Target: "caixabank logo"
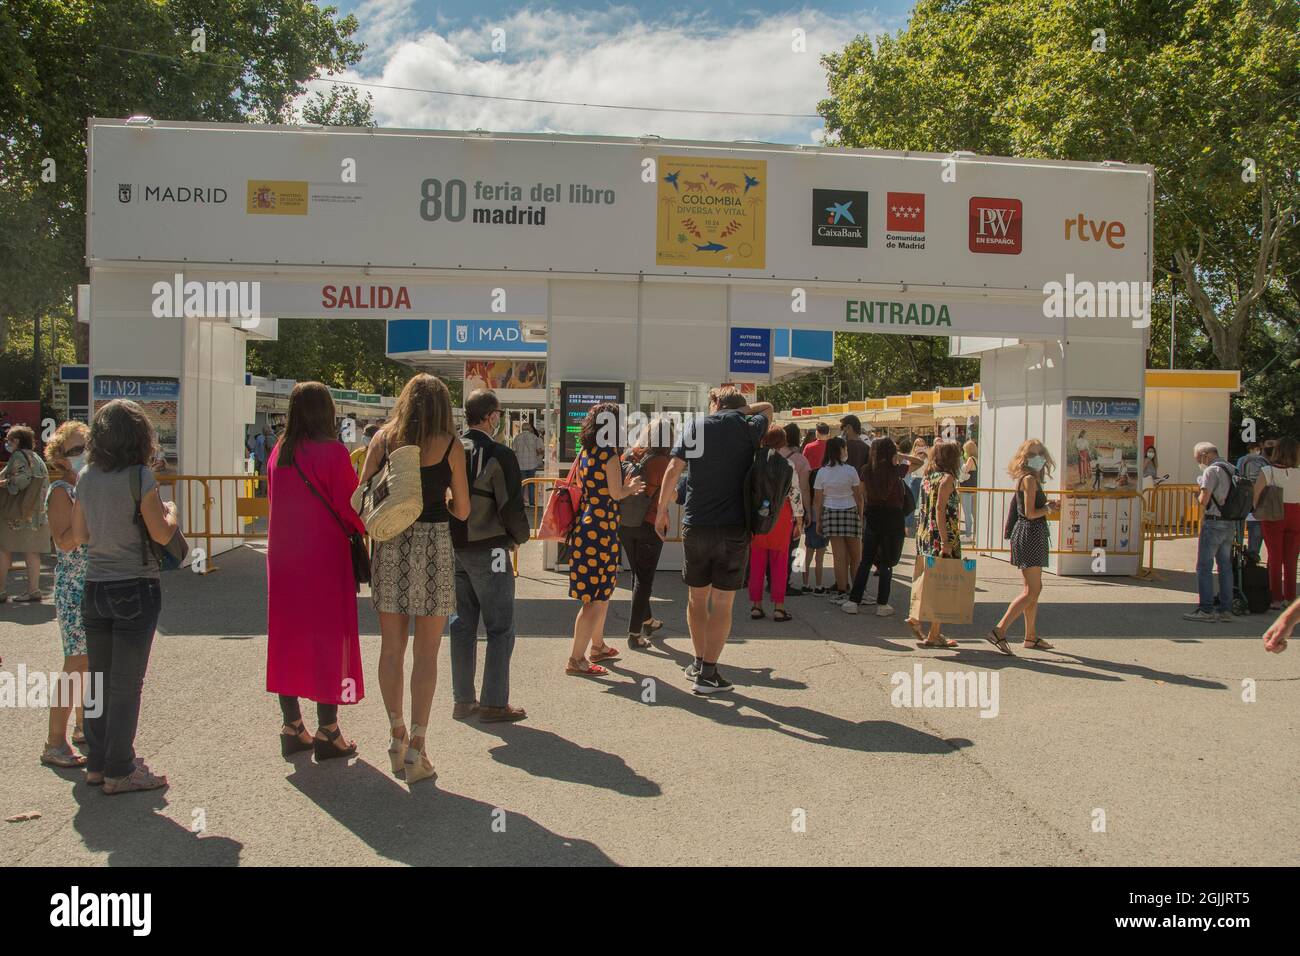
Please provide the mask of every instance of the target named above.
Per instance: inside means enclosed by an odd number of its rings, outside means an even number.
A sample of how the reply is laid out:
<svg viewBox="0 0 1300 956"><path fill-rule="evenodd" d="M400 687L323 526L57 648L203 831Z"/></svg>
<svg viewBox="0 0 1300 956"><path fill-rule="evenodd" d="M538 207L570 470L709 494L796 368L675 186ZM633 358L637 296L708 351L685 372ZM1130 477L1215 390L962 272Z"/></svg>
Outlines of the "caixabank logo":
<svg viewBox="0 0 1300 956"><path fill-rule="evenodd" d="M1023 205L1020 199L1004 198L972 197L969 204L969 248L972 253L1019 255L1022 249Z"/></svg>
<svg viewBox="0 0 1300 956"><path fill-rule="evenodd" d="M824 189L814 189L812 200L812 244L818 246L868 248L867 228L868 192L864 191Z"/></svg>

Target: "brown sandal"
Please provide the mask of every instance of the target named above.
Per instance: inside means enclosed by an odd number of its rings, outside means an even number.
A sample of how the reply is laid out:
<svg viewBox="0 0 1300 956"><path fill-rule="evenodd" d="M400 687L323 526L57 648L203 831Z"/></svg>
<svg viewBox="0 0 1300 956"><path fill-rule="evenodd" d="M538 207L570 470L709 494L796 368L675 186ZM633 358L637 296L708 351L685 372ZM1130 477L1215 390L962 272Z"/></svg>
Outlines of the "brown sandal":
<svg viewBox="0 0 1300 956"><path fill-rule="evenodd" d="M957 648L959 643L955 640L944 638L941 634L938 641L932 642L927 638L927 639L916 642L918 647L941 648Z"/></svg>
<svg viewBox="0 0 1300 956"><path fill-rule="evenodd" d="M86 757L74 752L64 743L60 746L46 746L41 754L40 761L43 765L61 768L74 768L84 766L87 761Z"/></svg>
<svg viewBox="0 0 1300 956"><path fill-rule="evenodd" d="M125 777L104 777L103 794L112 795L130 792L153 790L168 787L167 776L154 774L142 765L136 767L132 773Z"/></svg>
<svg viewBox="0 0 1300 956"><path fill-rule="evenodd" d="M1054 649L1054 645L1040 638L1036 638L1032 641L1025 641L1022 645L1026 648L1031 649L1050 650Z"/></svg>
<svg viewBox="0 0 1300 956"><path fill-rule="evenodd" d="M614 660L620 658L620 651L614 646L603 643L599 648L592 647L589 655L591 663L594 664L607 660Z"/></svg>
<svg viewBox="0 0 1300 956"><path fill-rule="evenodd" d="M605 667L589 662L585 657L581 659L568 659L565 670L566 675L577 676L606 676L610 673Z"/></svg>

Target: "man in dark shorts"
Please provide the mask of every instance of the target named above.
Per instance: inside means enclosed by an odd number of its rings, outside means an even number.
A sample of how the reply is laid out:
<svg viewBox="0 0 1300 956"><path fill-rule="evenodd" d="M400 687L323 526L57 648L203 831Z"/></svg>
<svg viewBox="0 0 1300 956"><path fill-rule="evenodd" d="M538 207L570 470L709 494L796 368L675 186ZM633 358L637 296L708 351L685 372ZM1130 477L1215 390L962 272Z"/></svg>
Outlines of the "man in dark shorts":
<svg viewBox="0 0 1300 956"><path fill-rule="evenodd" d="M682 431L663 479L663 487L673 488L684 469L687 473L683 526L684 562L683 576L689 590L687 617L695 656L684 672L698 695L732 690L732 684L720 675L716 665L730 633L734 595L743 585L750 544L744 500L745 480L772 415L772 405L764 402L747 405L742 395L731 387L710 390L710 414L689 423ZM662 496L655 526L661 538L667 535L669 496ZM687 468L688 448L694 451Z"/></svg>

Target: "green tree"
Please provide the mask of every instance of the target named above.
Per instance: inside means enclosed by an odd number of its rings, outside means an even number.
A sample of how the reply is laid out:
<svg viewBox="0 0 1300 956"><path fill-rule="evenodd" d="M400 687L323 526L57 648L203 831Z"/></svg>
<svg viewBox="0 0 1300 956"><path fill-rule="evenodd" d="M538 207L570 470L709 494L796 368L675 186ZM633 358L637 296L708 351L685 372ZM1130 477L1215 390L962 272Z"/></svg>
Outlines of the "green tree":
<svg viewBox="0 0 1300 956"><path fill-rule="evenodd" d="M1266 294L1299 306L1294 276L1283 267L1298 222L1295 165L1300 154L1300 29L1300 4L1284 0L919 0L907 29L892 37L858 37L842 51L825 57L830 95L819 107L831 137L848 146L1145 163L1156 169L1157 207L1155 239L1157 274L1176 275L1222 367L1240 368L1243 349Z"/></svg>
<svg viewBox="0 0 1300 956"><path fill-rule="evenodd" d="M10 324L69 307L75 284L85 281L85 160L87 117L144 114L171 120L292 122L295 104L311 78L345 69L359 61L364 46L351 39L358 25L354 16L337 18L337 9L297 0L6 0L0 4L0 353L7 349ZM341 116L357 101L340 99L333 106Z"/></svg>
<svg viewBox="0 0 1300 956"><path fill-rule="evenodd" d="M895 335L872 333L836 333L832 366L803 374L785 382L759 388L760 398L771 402L779 409L848 401L948 386L964 386L978 379L979 365L976 359L951 357L948 353L948 342L944 337Z"/></svg>

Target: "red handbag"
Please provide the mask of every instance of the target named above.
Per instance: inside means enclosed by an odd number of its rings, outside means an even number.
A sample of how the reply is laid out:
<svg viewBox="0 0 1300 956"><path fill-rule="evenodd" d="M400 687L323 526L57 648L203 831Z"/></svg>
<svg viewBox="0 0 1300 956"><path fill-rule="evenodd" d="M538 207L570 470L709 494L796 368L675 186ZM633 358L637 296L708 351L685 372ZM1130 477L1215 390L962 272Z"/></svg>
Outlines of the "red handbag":
<svg viewBox="0 0 1300 956"><path fill-rule="evenodd" d="M574 485L575 474L578 469L578 462L574 462L564 480L554 487L547 502L538 532L538 539L545 540L566 541L575 524L581 501L581 488Z"/></svg>

